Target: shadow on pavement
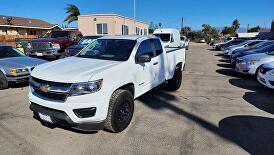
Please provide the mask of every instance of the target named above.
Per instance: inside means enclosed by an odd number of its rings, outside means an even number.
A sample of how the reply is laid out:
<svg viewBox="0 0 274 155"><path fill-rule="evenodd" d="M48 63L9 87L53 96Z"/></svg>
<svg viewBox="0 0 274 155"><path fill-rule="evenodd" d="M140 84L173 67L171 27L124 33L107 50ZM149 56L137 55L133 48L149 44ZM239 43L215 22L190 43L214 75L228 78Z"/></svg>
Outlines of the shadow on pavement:
<svg viewBox="0 0 274 155"><path fill-rule="evenodd" d="M247 79L255 79L253 77L242 74L237 72L233 69L229 68L231 69L225 68L226 69L223 68L221 69L217 69L216 72L220 74L232 77L242 78Z"/></svg>
<svg viewBox="0 0 274 155"><path fill-rule="evenodd" d="M221 59L217 61L220 61L218 62L230 63L232 61L228 59Z"/></svg>
<svg viewBox="0 0 274 155"><path fill-rule="evenodd" d="M232 142L236 144L251 154L256 154L260 155L265 154L272 154L274 150L274 138L273 134L274 128L274 119L264 117L252 116L235 116L222 119L219 123L219 127L213 124L205 119L188 112L170 103L170 101L174 101L179 100L175 96L168 92L155 89L139 98L140 101L147 106L153 109L159 110L160 109L168 109L173 112L194 122L212 133Z"/></svg>
<svg viewBox="0 0 274 155"><path fill-rule="evenodd" d="M231 64L217 64L217 66L225 68L232 68Z"/></svg>
<svg viewBox="0 0 274 155"><path fill-rule="evenodd" d="M249 103L262 110L269 113L274 114L274 91L265 87L260 85L259 83L254 80L233 79L231 79L229 80L229 81L232 85L245 89L252 91L250 92L245 92L243 99Z"/></svg>

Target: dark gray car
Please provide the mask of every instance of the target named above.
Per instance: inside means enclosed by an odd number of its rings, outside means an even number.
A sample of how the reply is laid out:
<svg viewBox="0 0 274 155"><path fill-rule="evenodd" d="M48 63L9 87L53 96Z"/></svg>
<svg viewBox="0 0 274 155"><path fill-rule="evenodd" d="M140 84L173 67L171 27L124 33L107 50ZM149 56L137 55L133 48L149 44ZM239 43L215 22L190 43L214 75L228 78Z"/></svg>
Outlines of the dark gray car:
<svg viewBox="0 0 274 155"><path fill-rule="evenodd" d="M1 46L0 44L0 89L3 89L8 88L9 84L14 83L16 83L27 82L29 77L30 73L34 67L40 64L47 62L47 61L35 58L33 58L26 56L18 50L17 49L10 46Z"/></svg>

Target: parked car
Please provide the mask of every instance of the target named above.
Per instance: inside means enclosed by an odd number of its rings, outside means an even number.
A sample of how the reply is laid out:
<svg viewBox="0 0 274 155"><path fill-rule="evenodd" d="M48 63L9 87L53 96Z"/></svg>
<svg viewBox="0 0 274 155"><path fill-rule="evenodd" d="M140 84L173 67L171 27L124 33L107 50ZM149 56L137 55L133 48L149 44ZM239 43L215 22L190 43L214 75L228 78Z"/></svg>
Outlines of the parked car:
<svg viewBox="0 0 274 155"><path fill-rule="evenodd" d="M175 47L179 47L181 46L180 35L179 31L175 29L172 29L162 28L160 29L156 29L153 33L153 35L159 37L161 40L164 46L164 47L168 47L172 48Z"/></svg>
<svg viewBox="0 0 274 155"><path fill-rule="evenodd" d="M241 44L231 46L227 48L225 48L223 52L224 56L229 56L229 58L232 53L234 51L238 49L240 49L250 47L259 43L263 41L261 40L247 40L247 41L240 43Z"/></svg>
<svg viewBox="0 0 274 155"><path fill-rule="evenodd" d="M265 86L269 88L274 89L274 60L273 62L265 64L260 67L259 72L257 78L258 82Z"/></svg>
<svg viewBox="0 0 274 155"><path fill-rule="evenodd" d="M4 89L8 88L10 84L25 82L27 82L29 78L30 73L33 68L38 65L47 62L44 60L42 60L25 56L22 52L17 49L12 47L13 46L8 46L0 45L0 89Z"/></svg>
<svg viewBox="0 0 274 155"><path fill-rule="evenodd" d="M26 54L30 56L40 57L49 58L61 58L65 56L64 50L68 47L74 45L76 45L82 37L82 35L79 31L59 30L57 31L52 31L43 36L43 38L40 38L32 40L27 46Z"/></svg>
<svg viewBox="0 0 274 155"><path fill-rule="evenodd" d="M236 67L236 62L238 58L248 55L262 53L266 53L270 51L273 51L274 49L274 43L272 43L272 44L264 46L264 47L253 49L245 51L241 51L236 53L231 56L231 63L233 67Z"/></svg>
<svg viewBox="0 0 274 155"><path fill-rule="evenodd" d="M238 58L236 62L236 66L235 70L238 72L245 74L254 75L257 77L259 69L263 64L268 63L274 61L274 51L272 51L265 53L261 53L248 55Z"/></svg>
<svg viewBox="0 0 274 155"><path fill-rule="evenodd" d="M77 45L74 45L69 47L65 49L65 55L66 57L70 56L74 56L80 52L80 50L81 50L86 46L96 39L100 38L101 37L103 36L84 36L79 42Z"/></svg>
<svg viewBox="0 0 274 155"><path fill-rule="evenodd" d="M215 46L215 50L222 50L230 46L239 44L245 41L246 40L240 39L235 39L231 40L226 42L227 43L217 45Z"/></svg>
<svg viewBox="0 0 274 155"><path fill-rule="evenodd" d="M180 38L181 42L181 46L186 48L187 51L189 48L189 44L190 40L185 36L181 36Z"/></svg>
<svg viewBox="0 0 274 155"><path fill-rule="evenodd" d="M55 123L82 130L100 130L104 128L109 131L114 132L122 132L130 123L133 115L134 107L134 99L149 91L153 88L164 83L169 90L178 90L182 81L182 72L185 62L185 52L184 48L165 48L158 37L152 36L105 36L94 41L81 51L78 55L64 59L53 61L35 68L31 74L30 91L29 95L30 107L36 117L43 122ZM180 40L180 38L174 38L174 40Z"/></svg>
<svg viewBox="0 0 274 155"><path fill-rule="evenodd" d="M259 43L252 46L249 46L247 47L234 50L231 54L230 57L232 57L232 55L236 54L238 52L243 52L252 50L262 48L269 45L274 43L273 41L263 40L263 41Z"/></svg>
<svg viewBox="0 0 274 155"><path fill-rule="evenodd" d="M200 38L198 42L201 43L205 43L207 41L203 38L201 38L201 40Z"/></svg>

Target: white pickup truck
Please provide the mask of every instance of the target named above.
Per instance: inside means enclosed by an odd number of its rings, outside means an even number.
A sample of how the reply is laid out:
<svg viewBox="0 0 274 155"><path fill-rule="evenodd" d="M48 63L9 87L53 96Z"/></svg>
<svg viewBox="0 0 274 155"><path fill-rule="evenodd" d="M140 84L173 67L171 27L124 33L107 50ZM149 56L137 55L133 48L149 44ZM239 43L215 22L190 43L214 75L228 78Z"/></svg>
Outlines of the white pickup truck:
<svg viewBox="0 0 274 155"><path fill-rule="evenodd" d="M34 113L34 117L44 123L56 124L81 130L88 131L95 131L105 129L111 132L122 132L130 123L133 115L134 107L134 99L135 99L155 87L164 83L171 90L178 90L182 81L182 73L185 63L185 48L169 48L167 52L159 38L154 36L105 36L94 41L82 50L78 55L40 65L32 71L30 79L30 90L29 94L30 108Z"/></svg>

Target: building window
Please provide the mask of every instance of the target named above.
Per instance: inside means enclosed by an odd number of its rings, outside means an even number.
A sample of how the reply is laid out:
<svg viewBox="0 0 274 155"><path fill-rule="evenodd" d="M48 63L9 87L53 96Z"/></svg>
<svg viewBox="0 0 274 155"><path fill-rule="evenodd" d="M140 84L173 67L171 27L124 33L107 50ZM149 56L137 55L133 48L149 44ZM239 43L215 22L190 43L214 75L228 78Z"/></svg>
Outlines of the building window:
<svg viewBox="0 0 274 155"><path fill-rule="evenodd" d="M148 35L148 34L147 31L148 33L147 29L144 29L144 35Z"/></svg>
<svg viewBox="0 0 274 155"><path fill-rule="evenodd" d="M30 30L29 33L29 35L36 35L36 31L34 30Z"/></svg>
<svg viewBox="0 0 274 155"><path fill-rule="evenodd" d="M127 25L122 25L122 35L128 35L129 33L129 29Z"/></svg>
<svg viewBox="0 0 274 155"><path fill-rule="evenodd" d="M136 35L143 35L143 29L139 27L136 27Z"/></svg>
<svg viewBox="0 0 274 155"><path fill-rule="evenodd" d="M97 34L108 34L108 25L105 23L101 23L103 24L97 24Z"/></svg>

